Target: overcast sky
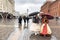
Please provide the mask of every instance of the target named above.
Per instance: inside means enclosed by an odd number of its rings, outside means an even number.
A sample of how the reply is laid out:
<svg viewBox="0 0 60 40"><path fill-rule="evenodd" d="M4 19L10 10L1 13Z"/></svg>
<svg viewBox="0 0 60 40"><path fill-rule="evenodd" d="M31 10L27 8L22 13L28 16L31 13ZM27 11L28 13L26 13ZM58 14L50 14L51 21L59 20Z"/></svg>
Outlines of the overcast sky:
<svg viewBox="0 0 60 40"><path fill-rule="evenodd" d="M41 5L47 0L15 0L15 10L20 12L21 13L26 13L27 11L27 9L29 9L29 13L37 11L41 11L40 10Z"/></svg>

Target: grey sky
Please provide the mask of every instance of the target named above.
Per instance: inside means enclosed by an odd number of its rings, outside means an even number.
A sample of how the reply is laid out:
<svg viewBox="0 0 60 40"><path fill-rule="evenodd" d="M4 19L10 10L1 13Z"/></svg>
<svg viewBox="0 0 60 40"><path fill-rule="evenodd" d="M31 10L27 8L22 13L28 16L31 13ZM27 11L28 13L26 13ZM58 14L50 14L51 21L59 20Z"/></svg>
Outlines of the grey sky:
<svg viewBox="0 0 60 40"><path fill-rule="evenodd" d="M21 13L26 13L27 11L27 9L29 9L29 13L37 11L41 11L40 10L41 5L47 0L15 0L15 10L20 12Z"/></svg>
<svg viewBox="0 0 60 40"><path fill-rule="evenodd" d="M16 3L24 4L25 3L32 3L39 4L44 2L45 1L47 0L15 0Z"/></svg>

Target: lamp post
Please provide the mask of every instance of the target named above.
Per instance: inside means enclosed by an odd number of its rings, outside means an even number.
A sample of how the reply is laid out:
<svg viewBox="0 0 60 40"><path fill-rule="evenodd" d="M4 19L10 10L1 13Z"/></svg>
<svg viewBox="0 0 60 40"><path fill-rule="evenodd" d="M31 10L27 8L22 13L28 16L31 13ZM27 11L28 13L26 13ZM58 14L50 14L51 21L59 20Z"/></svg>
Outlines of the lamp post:
<svg viewBox="0 0 60 40"><path fill-rule="evenodd" d="M56 12L56 25L58 21L58 16Z"/></svg>
<svg viewBox="0 0 60 40"><path fill-rule="evenodd" d="M28 13L29 9L27 9L27 15L28 17Z"/></svg>
<svg viewBox="0 0 60 40"><path fill-rule="evenodd" d="M27 29L28 27L28 20L29 22L28 17L28 13L29 9L27 9Z"/></svg>

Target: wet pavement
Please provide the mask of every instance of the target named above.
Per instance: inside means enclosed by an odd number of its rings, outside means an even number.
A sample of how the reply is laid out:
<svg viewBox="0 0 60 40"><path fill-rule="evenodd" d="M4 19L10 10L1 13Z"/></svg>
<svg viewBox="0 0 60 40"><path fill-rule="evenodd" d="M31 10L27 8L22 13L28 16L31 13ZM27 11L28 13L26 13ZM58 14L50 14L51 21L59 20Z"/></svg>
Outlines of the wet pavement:
<svg viewBox="0 0 60 40"><path fill-rule="evenodd" d="M50 37L46 37L38 35L35 35L34 32L29 31L26 27L24 30L25 31L21 31L17 29L10 37L9 40L57 40L57 38L53 35ZM18 31L17 32L17 30L18 30Z"/></svg>
<svg viewBox="0 0 60 40"><path fill-rule="evenodd" d="M15 28L15 31L11 33L11 34L7 40L18 40L18 38L19 38L21 34L21 30L19 28Z"/></svg>
<svg viewBox="0 0 60 40"><path fill-rule="evenodd" d="M12 19L10 20L0 20L0 40L59 40L60 38L60 26L54 25L52 25L50 26L52 30L52 34L53 33L51 37L43 37L39 35L35 35L34 33L36 33L30 30L29 29L29 28L31 24L31 20L30 20L28 29L25 25L24 27L24 22L23 20L22 25L21 27L18 23L18 19Z"/></svg>
<svg viewBox="0 0 60 40"><path fill-rule="evenodd" d="M11 33L15 30L15 25L16 19L3 19L5 20L1 19L0 20L0 40L7 40L7 39Z"/></svg>

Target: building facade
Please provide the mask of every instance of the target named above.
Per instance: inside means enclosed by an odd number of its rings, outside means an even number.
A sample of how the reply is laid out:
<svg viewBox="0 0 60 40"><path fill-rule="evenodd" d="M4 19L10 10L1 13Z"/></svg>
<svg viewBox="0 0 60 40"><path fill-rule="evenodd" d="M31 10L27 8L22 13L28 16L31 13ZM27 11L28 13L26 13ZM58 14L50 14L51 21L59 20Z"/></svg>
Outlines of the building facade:
<svg viewBox="0 0 60 40"><path fill-rule="evenodd" d="M48 1L57 1L55 0L45 0Z"/></svg>
<svg viewBox="0 0 60 40"><path fill-rule="evenodd" d="M49 6L51 3L52 2L47 2L42 6L40 11L45 13L49 13Z"/></svg>
<svg viewBox="0 0 60 40"><path fill-rule="evenodd" d="M54 2L50 5L50 13L51 15L59 17L60 15L60 0L58 0Z"/></svg>
<svg viewBox="0 0 60 40"><path fill-rule="evenodd" d="M0 0L0 14L6 14L4 13L13 14L14 12L14 2L15 4L14 0Z"/></svg>
<svg viewBox="0 0 60 40"><path fill-rule="evenodd" d="M53 16L58 17L60 17L60 0L57 0L53 2L49 2L51 3L49 4L48 3L43 5L41 8L41 9L44 13L48 13ZM46 7L45 8L45 6L46 6ZM48 6L48 9L47 7ZM43 7L44 7L44 8L43 9ZM44 10L45 10L45 11L44 12ZM47 11L46 12L46 10L47 10ZM48 5L47 5L47 4L48 4Z"/></svg>
<svg viewBox="0 0 60 40"><path fill-rule="evenodd" d="M14 0L0 0L0 12L4 12L13 13L14 11Z"/></svg>

